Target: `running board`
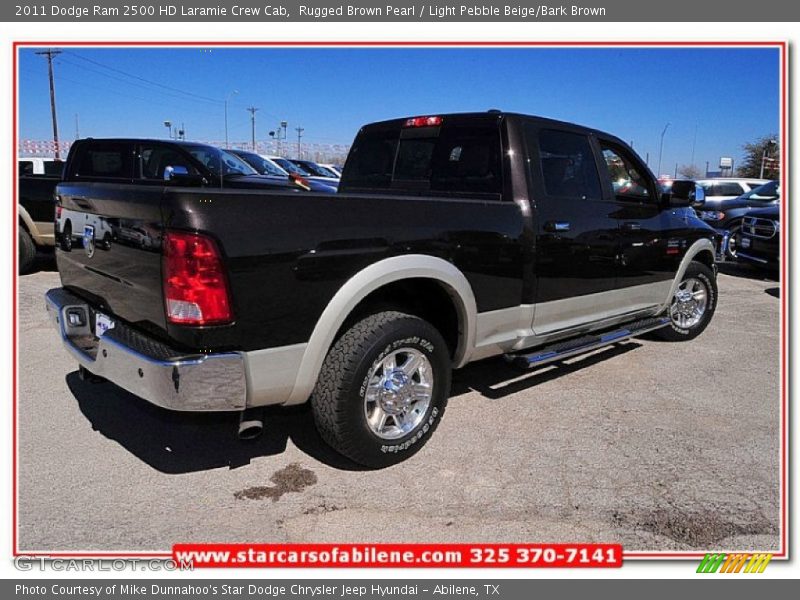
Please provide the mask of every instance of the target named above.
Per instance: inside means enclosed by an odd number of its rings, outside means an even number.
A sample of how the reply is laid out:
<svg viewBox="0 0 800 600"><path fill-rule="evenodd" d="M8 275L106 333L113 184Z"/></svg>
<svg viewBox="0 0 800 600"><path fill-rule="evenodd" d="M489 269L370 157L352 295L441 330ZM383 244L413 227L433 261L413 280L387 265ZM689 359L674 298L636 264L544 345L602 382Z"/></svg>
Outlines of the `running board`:
<svg viewBox="0 0 800 600"><path fill-rule="evenodd" d="M663 327L670 323L670 317L656 317L636 321L628 324L622 328L562 341L525 354L514 353L505 355L506 360L518 368L525 369L561 360L629 339Z"/></svg>

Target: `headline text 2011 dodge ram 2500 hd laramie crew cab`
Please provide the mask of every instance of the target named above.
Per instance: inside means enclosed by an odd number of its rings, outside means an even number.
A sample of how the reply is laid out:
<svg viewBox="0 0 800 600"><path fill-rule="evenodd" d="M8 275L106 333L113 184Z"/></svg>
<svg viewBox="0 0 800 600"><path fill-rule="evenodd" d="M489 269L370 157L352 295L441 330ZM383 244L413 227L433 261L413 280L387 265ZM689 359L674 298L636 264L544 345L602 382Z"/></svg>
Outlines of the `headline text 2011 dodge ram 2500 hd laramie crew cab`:
<svg viewBox="0 0 800 600"><path fill-rule="evenodd" d="M328 444L358 463L376 468L398 462L422 447L444 414L453 368L497 354L523 366L536 366L651 331L668 340L689 340L705 330L717 303L713 229L676 208L700 202L693 182L677 182L669 194L660 194L654 177L636 154L619 139L596 130L524 115L490 112L391 120L362 127L354 142L336 195L210 186L188 152L165 152L158 141L88 140L73 145L58 196L57 232L62 230L64 214L84 213L80 242L56 253L63 287L47 292L47 305L56 328L85 375L103 377L163 408L192 411L241 411L244 423L259 425L258 406L310 402L317 427ZM130 243L124 235L112 235L101 245L98 237L121 227L147 232L148 243Z"/></svg>

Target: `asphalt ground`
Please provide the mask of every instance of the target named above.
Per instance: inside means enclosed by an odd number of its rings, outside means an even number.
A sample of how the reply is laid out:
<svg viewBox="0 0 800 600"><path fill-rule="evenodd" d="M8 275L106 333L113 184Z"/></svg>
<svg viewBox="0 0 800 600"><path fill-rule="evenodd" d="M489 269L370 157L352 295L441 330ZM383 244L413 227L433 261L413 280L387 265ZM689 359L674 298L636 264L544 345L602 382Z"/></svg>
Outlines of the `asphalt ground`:
<svg viewBox="0 0 800 600"><path fill-rule="evenodd" d="M168 551L175 542L620 542L628 551L729 549L774 550L779 546L779 324L779 283L751 269L727 265L719 278L719 303L715 318L703 335L688 344L635 340L523 374L497 358L473 364L455 374L451 401L441 425L423 450L408 461L381 471L365 471L334 453L317 436L308 407L268 410L264 436L247 444L236 439L237 415L173 413L154 407L110 383L84 383L45 315L43 293L60 282L51 259L44 257L36 273L19 278L18 506L20 551Z"/></svg>

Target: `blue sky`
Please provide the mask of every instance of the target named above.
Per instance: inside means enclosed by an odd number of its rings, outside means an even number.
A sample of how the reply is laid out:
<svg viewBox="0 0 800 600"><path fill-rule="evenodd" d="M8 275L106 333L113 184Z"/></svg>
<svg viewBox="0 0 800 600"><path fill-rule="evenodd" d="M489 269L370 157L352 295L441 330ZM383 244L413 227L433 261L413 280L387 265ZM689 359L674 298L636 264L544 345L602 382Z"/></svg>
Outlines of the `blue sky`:
<svg viewBox="0 0 800 600"><path fill-rule="evenodd" d="M55 61L57 104L62 139L75 138L75 115L79 114L80 136L165 137L164 119L185 123L189 139L224 140L223 98L233 90L239 90L228 105L230 140L250 140L250 117L245 107L257 105L257 136L263 140L280 120L288 120L291 141L296 126L303 126L305 141L325 143L350 143L361 124L386 118L495 108L567 120L602 129L634 143L636 150L655 168L661 131L670 122L665 138L662 172L672 172L676 163L689 163L696 131L695 164L702 167L710 160L712 171L722 155L740 157L742 143L779 130L779 55L777 49L739 48L734 49L526 48L495 49L475 48L329 49L263 48L241 49L137 49L67 48ZM46 60L27 48L20 50L20 138L49 140L51 133Z"/></svg>

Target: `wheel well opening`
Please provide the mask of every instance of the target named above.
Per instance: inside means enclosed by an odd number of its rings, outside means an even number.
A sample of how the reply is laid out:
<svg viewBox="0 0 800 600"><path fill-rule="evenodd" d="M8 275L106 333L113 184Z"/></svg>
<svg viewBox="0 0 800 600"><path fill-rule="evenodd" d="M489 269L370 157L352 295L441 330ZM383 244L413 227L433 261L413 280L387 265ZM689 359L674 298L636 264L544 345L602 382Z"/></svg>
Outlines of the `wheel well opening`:
<svg viewBox="0 0 800 600"><path fill-rule="evenodd" d="M25 222L21 217L19 220L18 218L18 223L20 228L29 234L30 234L28 227Z"/></svg>
<svg viewBox="0 0 800 600"><path fill-rule="evenodd" d="M420 278L413 278L390 283L370 293L354 308L337 333L336 338L343 334L351 325L367 315L386 310L396 310L417 316L429 322L438 330L445 340L451 357L455 355L459 340L460 330L460 321L456 301L448 291L445 285L432 279Z"/></svg>
<svg viewBox="0 0 800 600"><path fill-rule="evenodd" d="M708 250L702 250L692 259L699 262L704 264L709 267L713 267L715 260L715 258L712 252Z"/></svg>

